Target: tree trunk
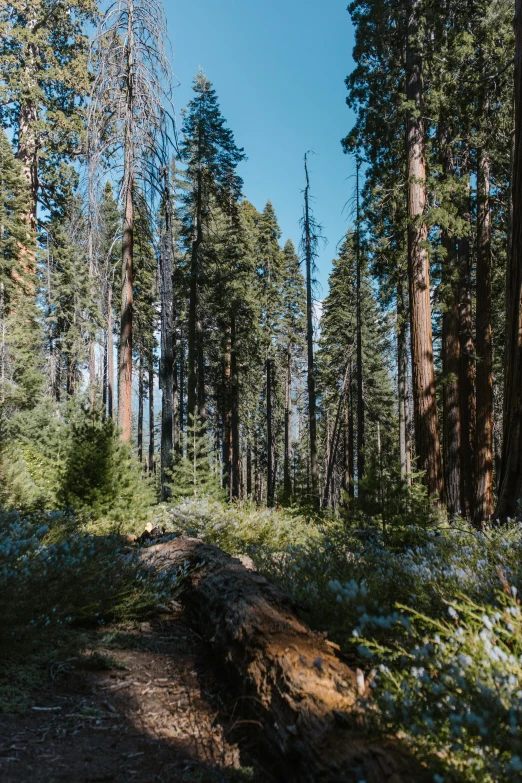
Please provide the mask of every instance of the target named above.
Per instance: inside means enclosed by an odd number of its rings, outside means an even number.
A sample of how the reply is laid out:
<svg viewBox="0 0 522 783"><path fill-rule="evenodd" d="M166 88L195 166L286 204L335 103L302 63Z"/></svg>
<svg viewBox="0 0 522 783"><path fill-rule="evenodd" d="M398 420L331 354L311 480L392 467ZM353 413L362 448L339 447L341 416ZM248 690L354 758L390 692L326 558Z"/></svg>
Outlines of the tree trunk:
<svg viewBox="0 0 522 783"><path fill-rule="evenodd" d="M512 230L512 243L508 269L508 288L509 294L506 305L506 348L505 387L507 392L505 404L506 409L502 460L501 481L497 513L503 520L508 516L514 517L519 509L519 501L522 496L522 286L522 0L515 0L515 133L512 186L512 203L513 207Z"/></svg>
<svg viewBox="0 0 522 783"><path fill-rule="evenodd" d="M403 479L410 483L411 467L410 419L407 335L407 321L408 315L404 297L403 280L399 277L397 284L397 344L398 384L399 432L399 444L401 475Z"/></svg>
<svg viewBox="0 0 522 783"><path fill-rule="evenodd" d="M198 297L199 253L199 248L202 241L202 174L200 169L198 175L197 182L195 228L195 236L191 250L189 302L188 337L188 371L187 410L188 416L195 416L198 399L197 394L197 371L196 367L198 350L198 312L199 308Z"/></svg>
<svg viewBox="0 0 522 783"><path fill-rule="evenodd" d="M252 494L252 452L250 440L250 434L249 432L247 438L246 455L246 493L248 498L250 498Z"/></svg>
<svg viewBox="0 0 522 783"><path fill-rule="evenodd" d="M363 377L362 332L361 291L361 262L359 184L360 161L357 159L356 168L356 352L357 374L357 468L358 482L363 478L365 470L365 419Z"/></svg>
<svg viewBox="0 0 522 783"><path fill-rule="evenodd" d="M114 387L114 350L113 327L112 292L112 282L110 282L108 290L107 315L107 406L106 408L108 417L113 418Z"/></svg>
<svg viewBox="0 0 522 783"><path fill-rule="evenodd" d="M149 371L148 386L149 408L149 450L148 455L149 469L150 473L155 472L155 428L154 405L154 373L153 358L152 354L149 358Z"/></svg>
<svg viewBox="0 0 522 783"><path fill-rule="evenodd" d="M306 309L307 327L307 373L310 455L311 484L312 504L318 507L320 502L319 491L319 473L317 453L317 432L316 409L315 376L313 336L313 312L312 289L312 242L309 206L309 180L307 164L307 154L304 159L306 181L305 194L304 234L305 246L306 280L307 305Z"/></svg>
<svg viewBox="0 0 522 783"><path fill-rule="evenodd" d="M411 330L412 380L414 406L416 449L419 469L425 472L425 482L430 496L436 501L440 500L443 488L434 367L430 293L429 260L426 245L428 232L425 217L426 197L425 142L424 121L422 117L423 91L422 58L416 47L418 0L409 0L408 38L406 60L407 82L407 100L416 107L410 111L407 123L408 200L408 265Z"/></svg>
<svg viewBox="0 0 522 783"><path fill-rule="evenodd" d="M292 494L292 485L290 469L291 465L291 408L292 404L291 393L291 366L292 360L291 343L289 342L287 348L287 352L285 396L285 415L284 450L284 498L286 503L290 503Z"/></svg>
<svg viewBox="0 0 522 783"><path fill-rule="evenodd" d="M443 230L442 244L447 253L444 262L444 273L446 296L442 325L442 354L444 381L443 390L443 443L444 449L445 495L447 510L452 517L461 511L461 436L459 374L460 358L458 284L458 260L456 240Z"/></svg>
<svg viewBox="0 0 522 783"><path fill-rule="evenodd" d="M168 471L171 465L174 442L174 330L173 303L173 259L171 215L171 204L168 177L166 172L163 201L164 233L160 257L160 288L161 334L160 383L162 394L161 445L161 499L166 500L169 494L168 485Z"/></svg>
<svg viewBox="0 0 522 783"><path fill-rule="evenodd" d="M143 460L143 428L144 406L144 369L143 352L140 352L138 383L138 415L137 438L138 459L141 463Z"/></svg>
<svg viewBox="0 0 522 783"><path fill-rule="evenodd" d="M229 322L226 329L225 342L225 350L223 376L223 419L222 426L223 432L222 451L223 473L222 487L227 490L230 501L232 498L232 469L233 457L232 434L232 414L231 391L231 367L232 335L231 326Z"/></svg>
<svg viewBox="0 0 522 783"><path fill-rule="evenodd" d="M491 219L489 194L490 190L490 160L486 150L482 147L479 152L477 178L477 259L476 282L476 424L474 524L479 527L485 524L493 512L493 396L492 373L491 278Z"/></svg>
<svg viewBox="0 0 522 783"><path fill-rule="evenodd" d="M352 472L353 454L353 432L350 427L350 394L349 390L345 400L344 413L344 443L343 466L343 481L342 483L343 491L347 493L349 497L353 497L353 476Z"/></svg>
<svg viewBox="0 0 522 783"><path fill-rule="evenodd" d="M141 554L146 565L161 570L188 565L188 575L180 598L200 638L211 646L211 658L221 664L221 676L233 692L237 690L237 710L247 710L242 716L258 731L256 741L261 743L266 755L272 758L278 779L290 783L328 783L364 780L368 783L428 783L434 776L401 749L399 744L378 736L366 740L364 715L358 709L359 696L369 696L370 689L362 671L356 673L335 655L336 645L327 641L322 634L314 634L297 614L297 607L293 598L268 582L265 578L215 547L194 539L178 538L167 543L157 543Z"/></svg>
<svg viewBox="0 0 522 783"><path fill-rule="evenodd" d="M37 61L39 54L38 47L33 38L37 20L34 16L26 21L28 36L27 50L23 55L25 60L24 81L19 109L18 124L18 147L16 156L21 163L24 177L27 183L30 200L30 212L25 216L25 220L29 227L32 237L36 240L37 220L37 207L39 191L39 180L38 171L40 146L38 136L39 113L36 101L31 97L38 89L36 75ZM27 271L34 272L36 259L34 250L24 255L24 262L27 266Z"/></svg>
<svg viewBox="0 0 522 783"><path fill-rule="evenodd" d="M259 458L259 454L258 437L256 432L254 436L254 496L256 504L259 505L261 504L260 471Z"/></svg>
<svg viewBox="0 0 522 783"><path fill-rule="evenodd" d="M471 520L473 515L474 485L473 478L475 438L475 366L474 361L475 351L473 335L470 241L468 237L459 238L459 326L460 348L459 376L461 419L461 511L466 519ZM465 220L470 221L469 211L465 211L463 216Z"/></svg>
<svg viewBox="0 0 522 783"><path fill-rule="evenodd" d="M182 452L183 448L184 416L185 381L185 349L183 341L183 335L180 328L180 334L178 355L179 365L179 431L180 435L179 444L180 453Z"/></svg>
<svg viewBox="0 0 522 783"><path fill-rule="evenodd" d="M134 208L133 193L135 160L133 119L134 109L134 29L133 4L129 2L128 24L126 91L126 122L124 146L124 206L122 252L122 279L119 357L118 406L118 421L124 441L131 441L132 389L133 306L133 254L134 232Z"/></svg>
<svg viewBox="0 0 522 783"><path fill-rule="evenodd" d="M237 353L237 344L236 321L233 313L231 316L231 394L232 400L231 423L232 457L231 490L231 497L238 500L240 496L240 459L239 426L239 383Z"/></svg>
<svg viewBox="0 0 522 783"><path fill-rule="evenodd" d="M89 334L89 393L91 409L94 409L96 400L96 370L95 347L95 333ZM94 272L93 224L90 204L89 203L88 228L88 236L87 240L88 246L88 271L91 290L95 289L96 283ZM91 329L94 329L95 319L93 313Z"/></svg>
<svg viewBox="0 0 522 783"><path fill-rule="evenodd" d="M273 488L273 452L272 409L272 360L267 358L266 365L266 397L267 419L267 506L272 508L274 501L272 492Z"/></svg>

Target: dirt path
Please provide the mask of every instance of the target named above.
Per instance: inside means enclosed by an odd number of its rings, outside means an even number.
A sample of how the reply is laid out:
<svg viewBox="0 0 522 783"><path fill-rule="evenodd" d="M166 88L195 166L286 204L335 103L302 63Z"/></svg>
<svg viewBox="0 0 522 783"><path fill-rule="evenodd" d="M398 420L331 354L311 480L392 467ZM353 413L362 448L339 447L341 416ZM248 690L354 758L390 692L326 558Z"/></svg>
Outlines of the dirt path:
<svg viewBox="0 0 522 783"><path fill-rule="evenodd" d="M204 648L179 609L138 628L113 627L113 640L107 649L99 649L91 660L92 668L106 668L102 671L81 671L74 660L62 665L48 689L35 694L30 708L22 713L0 716L0 780L4 783L49 783L56 781L99 783L106 781L147 783L173 781L204 783L215 781L271 781L272 777L256 758L254 749L244 726L234 718L234 705L211 672ZM106 655L117 662L119 667L109 668Z"/></svg>

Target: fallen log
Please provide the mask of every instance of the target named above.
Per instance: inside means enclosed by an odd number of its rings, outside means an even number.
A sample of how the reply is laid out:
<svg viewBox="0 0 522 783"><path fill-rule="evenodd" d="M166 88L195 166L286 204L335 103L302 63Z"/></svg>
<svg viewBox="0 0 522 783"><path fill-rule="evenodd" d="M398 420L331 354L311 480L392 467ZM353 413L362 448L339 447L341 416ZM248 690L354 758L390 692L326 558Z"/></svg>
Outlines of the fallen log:
<svg viewBox="0 0 522 783"><path fill-rule="evenodd" d="M259 740L275 762L279 780L307 783L426 783L433 778L394 741L388 738L369 739L363 715L357 705L361 685L355 673L336 656L333 647L319 634L313 633L297 614L295 603L291 596L269 582L264 577L214 546L195 539L181 537L147 547L142 557L157 569L179 566L185 561L191 568L181 597L188 614L197 631L212 647L214 660L222 662L240 704L262 725Z"/></svg>

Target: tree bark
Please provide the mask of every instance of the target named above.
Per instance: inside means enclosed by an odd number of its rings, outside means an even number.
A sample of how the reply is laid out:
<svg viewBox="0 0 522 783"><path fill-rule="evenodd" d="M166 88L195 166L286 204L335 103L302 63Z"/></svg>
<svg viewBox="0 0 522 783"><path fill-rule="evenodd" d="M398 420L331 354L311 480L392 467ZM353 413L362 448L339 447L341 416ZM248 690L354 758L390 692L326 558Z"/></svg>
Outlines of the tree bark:
<svg viewBox="0 0 522 783"><path fill-rule="evenodd" d="M305 246L306 280L306 287L307 305L306 309L307 329L307 373L310 455L311 486L312 504L318 507L320 502L319 491L319 473L317 451L317 431L316 408L315 375L313 338L313 312L312 289L312 242L309 205L309 180L307 164L307 154L304 159L306 183L305 194L304 234Z"/></svg>
<svg viewBox="0 0 522 783"><path fill-rule="evenodd" d="M213 660L221 665L222 677L227 678L227 687L238 695L238 709L244 708L243 717L259 727L257 739L277 767L277 778L292 783L329 783L364 779L368 783L427 783L434 776L407 755L397 743L383 738L364 739L365 717L358 707L358 695L369 695L369 688L362 672L356 673L335 656L337 645L327 642L323 635L313 633L297 615L296 603L290 596L268 582L265 578L215 547L194 539L179 538L167 543L153 545L141 554L146 564L160 570L188 564L189 573L180 596L191 622L202 639L211 646Z"/></svg>
<svg viewBox="0 0 522 783"><path fill-rule="evenodd" d="M407 332L407 321L408 315L404 297L403 280L399 277L397 284L397 338L398 386L399 430L399 442L401 477L410 484L411 466L410 419L408 365Z"/></svg>
<svg viewBox="0 0 522 783"><path fill-rule="evenodd" d="M144 367L143 354L141 351L140 356L138 378L138 415L137 438L138 459L141 463L143 460L143 429L144 407Z"/></svg>
<svg viewBox="0 0 522 783"><path fill-rule="evenodd" d="M161 357L160 362L160 383L162 394L161 445L161 499L166 500L169 494L168 485L168 472L171 465L174 445L174 338L173 291L173 257L171 215L171 204L168 174L165 172L165 183L163 201L164 233L160 256Z"/></svg>
<svg viewBox="0 0 522 783"><path fill-rule="evenodd" d="M194 416L197 412L196 408L198 401L197 393L198 377L196 365L198 350L198 313L199 307L198 296L199 250L202 240L202 203L203 199L202 188L202 174L200 166L197 181L195 227L195 235L191 250L189 302L188 337L188 351L187 410L188 416Z"/></svg>
<svg viewBox="0 0 522 783"><path fill-rule="evenodd" d="M273 470L274 466L273 451L272 392L272 360L267 358L266 365L266 397L267 419L267 506L271 508L274 504L273 491Z"/></svg>
<svg viewBox="0 0 522 783"><path fill-rule="evenodd" d="M419 469L425 473L424 479L430 497L437 502L441 499L443 487L434 366L430 293L429 260L426 246L428 233L425 217L426 197L425 132L422 114L423 90L422 58L417 46L416 39L418 24L418 0L409 0L409 12L406 62L407 84L407 98L410 105L407 127L408 199L408 265L411 332L412 379L417 459Z"/></svg>
<svg viewBox="0 0 522 783"><path fill-rule="evenodd" d="M133 193L135 160L133 119L134 111L134 28L133 3L129 1L128 15L127 67L126 80L126 121L124 147L124 207L122 253L122 280L119 360L118 403L118 421L124 441L131 441L132 391L133 306L133 255L134 233L134 208Z"/></svg>
<svg viewBox="0 0 522 783"><path fill-rule="evenodd" d="M445 492L446 506L449 514L453 517L461 511L461 438L459 374L460 356L459 325L458 292L458 260L456 240L443 229L442 244L447 253L444 262L444 273L446 297L442 326L442 351L444 382L443 389L443 429Z"/></svg>
<svg viewBox="0 0 522 783"><path fill-rule="evenodd" d="M292 404L291 395L291 370L292 358L291 343L289 342L287 346L286 359L285 407L284 420L285 425L284 440L284 494L285 502L290 504L292 493L292 485L290 468L291 464L291 408Z"/></svg>
<svg viewBox="0 0 522 783"><path fill-rule="evenodd" d="M476 416L475 475L474 524L479 527L485 524L493 512L493 388L492 380L491 269L491 235L490 190L490 162L488 152L483 147L479 150L477 178L477 253L476 288Z"/></svg>
<svg viewBox="0 0 522 783"><path fill-rule="evenodd" d="M461 237L458 244L459 262L459 327L460 349L459 375L461 422L461 510L466 519L471 520L473 515L474 485L473 479L475 438L475 416L476 412L475 393L475 350L473 336L471 273L471 265L470 242L468 237ZM469 211L465 210L463 217L469 222L470 218Z"/></svg>
<svg viewBox="0 0 522 783"><path fill-rule="evenodd" d="M149 367L148 371L149 375L148 382L149 412L149 447L148 454L149 470L151 473L155 472L155 428L154 405L154 371L153 358L152 354L149 358Z"/></svg>
<svg viewBox="0 0 522 783"><path fill-rule="evenodd" d="M240 464L239 401L239 377L238 373L236 320L233 312L231 315L231 395L232 399L231 422L232 458L231 487L231 495L232 499L239 499L240 495L240 478L241 468Z"/></svg>
<svg viewBox="0 0 522 783"><path fill-rule="evenodd" d="M252 450L250 440L250 433L248 433L248 437L246 449L246 494L249 499L252 495Z"/></svg>
<svg viewBox="0 0 522 783"><path fill-rule="evenodd" d="M231 388L231 372L232 334L231 325L229 322L226 327L225 342L225 350L223 376L223 421L222 425L223 433L222 450L223 472L223 480L222 485L224 489L228 490L229 499L232 500L232 470L233 456L232 433L232 411Z"/></svg>
<svg viewBox="0 0 522 783"><path fill-rule="evenodd" d="M110 281L108 289L107 316L107 409L107 416L113 418L114 386L114 349L113 326L112 293L112 281Z"/></svg>
<svg viewBox="0 0 522 783"><path fill-rule="evenodd" d="M522 494L522 0L515 0L515 135L513 165L512 190L513 217L512 222L512 242L508 268L508 296L506 304L506 346L505 387L507 392L505 404L506 411L502 457L501 481L497 512L500 518L513 517L519 511Z"/></svg>
<svg viewBox="0 0 522 783"><path fill-rule="evenodd" d="M362 340L361 286L361 259L360 236L360 215L359 192L359 181L360 161L357 159L356 168L356 354L357 376L357 476L359 481L364 477L365 469L365 424L363 363Z"/></svg>

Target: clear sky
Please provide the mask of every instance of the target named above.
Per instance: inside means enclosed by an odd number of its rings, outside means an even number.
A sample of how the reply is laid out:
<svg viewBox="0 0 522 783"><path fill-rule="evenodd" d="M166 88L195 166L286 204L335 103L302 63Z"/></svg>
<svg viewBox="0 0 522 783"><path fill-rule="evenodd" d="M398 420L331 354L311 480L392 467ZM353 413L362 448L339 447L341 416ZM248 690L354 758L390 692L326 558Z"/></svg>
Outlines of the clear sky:
<svg viewBox="0 0 522 783"><path fill-rule="evenodd" d="M317 293L320 300L326 295L329 270L338 245L350 223L349 209L344 206L353 193L353 161L343 153L340 141L352 127L353 117L345 102L346 89L343 81L352 68L353 28L346 8L347 0L261 0L199 0L195 3L164 0L168 19L169 33L174 51L173 69L181 85L175 92L177 116L190 99L192 78L200 65L216 88L222 112L234 134L238 145L244 147L248 160L241 165L245 195L258 209L262 209L267 199L272 199L283 233L282 241L289 237L298 245L304 183L303 156L307 150L313 150L309 165L315 217L322 224L328 244L320 249L317 277L323 287Z"/></svg>

